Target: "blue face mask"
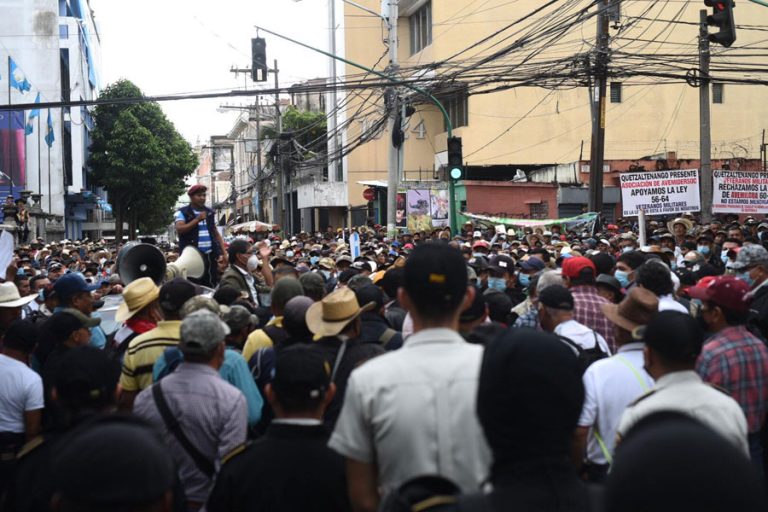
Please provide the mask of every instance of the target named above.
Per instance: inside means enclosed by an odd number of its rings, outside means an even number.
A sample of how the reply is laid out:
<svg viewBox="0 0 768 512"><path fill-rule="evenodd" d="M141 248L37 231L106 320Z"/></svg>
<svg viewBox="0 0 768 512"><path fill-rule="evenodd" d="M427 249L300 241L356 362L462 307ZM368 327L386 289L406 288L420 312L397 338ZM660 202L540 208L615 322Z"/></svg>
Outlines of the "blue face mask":
<svg viewBox="0 0 768 512"><path fill-rule="evenodd" d="M530 276L527 274L520 274L518 277L518 281L520 285L527 288L530 284Z"/></svg>
<svg viewBox="0 0 768 512"><path fill-rule="evenodd" d="M755 281L750 276L749 271L746 271L741 273L737 274L737 277L747 283L750 288L754 287Z"/></svg>
<svg viewBox="0 0 768 512"><path fill-rule="evenodd" d="M697 246L697 252L705 256L709 255L710 251L710 250L709 246Z"/></svg>
<svg viewBox="0 0 768 512"><path fill-rule="evenodd" d="M37 300L42 303L45 299L44 294L44 289L40 289L38 292L38 295Z"/></svg>
<svg viewBox="0 0 768 512"><path fill-rule="evenodd" d="M320 258L317 256L313 256L311 257L310 258L310 262L313 266L317 264Z"/></svg>
<svg viewBox="0 0 768 512"><path fill-rule="evenodd" d="M488 288L498 290L503 292L506 288L506 282L503 278L493 277L488 277Z"/></svg>
<svg viewBox="0 0 768 512"><path fill-rule="evenodd" d="M721 260L724 261L722 262L727 264L729 261L728 252L727 250L723 250L721 253Z"/></svg>
<svg viewBox="0 0 768 512"><path fill-rule="evenodd" d="M619 282L622 288L627 288L630 283L629 277L629 273L625 271L619 270L615 270L614 276Z"/></svg>
<svg viewBox="0 0 768 512"><path fill-rule="evenodd" d="M622 248L622 253L626 253L631 252L635 249L631 246L626 246Z"/></svg>

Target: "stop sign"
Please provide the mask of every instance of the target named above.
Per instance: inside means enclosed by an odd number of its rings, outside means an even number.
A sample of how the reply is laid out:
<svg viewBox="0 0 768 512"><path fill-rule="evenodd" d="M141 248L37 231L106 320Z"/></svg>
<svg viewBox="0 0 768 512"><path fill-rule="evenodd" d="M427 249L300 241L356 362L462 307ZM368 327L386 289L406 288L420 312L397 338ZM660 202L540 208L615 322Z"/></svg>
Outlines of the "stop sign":
<svg viewBox="0 0 768 512"><path fill-rule="evenodd" d="M372 201L376 198L376 193L374 189L372 188L368 188L363 191L363 198L367 201Z"/></svg>

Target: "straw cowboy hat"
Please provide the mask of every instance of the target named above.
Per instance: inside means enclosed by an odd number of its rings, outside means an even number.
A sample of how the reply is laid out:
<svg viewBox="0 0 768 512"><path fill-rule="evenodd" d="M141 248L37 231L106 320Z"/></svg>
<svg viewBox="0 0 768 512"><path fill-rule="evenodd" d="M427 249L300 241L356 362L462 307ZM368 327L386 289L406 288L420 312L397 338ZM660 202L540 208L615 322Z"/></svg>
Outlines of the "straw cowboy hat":
<svg viewBox="0 0 768 512"><path fill-rule="evenodd" d="M337 336L350 323L363 313L369 311L376 305L372 302L360 307L354 292L348 288L342 288L328 295L319 302L314 303L307 311L306 320L310 331L318 337Z"/></svg>
<svg viewBox="0 0 768 512"><path fill-rule="evenodd" d="M17 307L21 307L34 300L37 294L30 295L23 297L21 297L17 288L13 282L8 282L0 284L0 307L12 308Z"/></svg>
<svg viewBox="0 0 768 512"><path fill-rule="evenodd" d="M158 299L159 295L159 289L151 278L147 277L143 277L132 282L124 288L123 293L124 302L119 305L115 316L115 320L121 323L126 321L147 306Z"/></svg>
<svg viewBox="0 0 768 512"><path fill-rule="evenodd" d="M667 227L670 232L674 234L674 224L681 224L686 227L686 231L690 231L693 227L693 223L689 219L682 217L678 217L668 222Z"/></svg>

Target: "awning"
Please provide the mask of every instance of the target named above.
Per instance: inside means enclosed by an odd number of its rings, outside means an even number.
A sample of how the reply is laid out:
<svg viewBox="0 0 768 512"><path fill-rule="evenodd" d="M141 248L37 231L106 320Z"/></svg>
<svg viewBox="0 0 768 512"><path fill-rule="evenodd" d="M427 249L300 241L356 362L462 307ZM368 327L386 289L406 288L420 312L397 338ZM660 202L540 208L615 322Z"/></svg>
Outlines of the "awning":
<svg viewBox="0 0 768 512"><path fill-rule="evenodd" d="M271 232L274 225L258 221L245 222L247 223L236 224L227 228L230 232L235 233L263 232Z"/></svg>
<svg viewBox="0 0 768 512"><path fill-rule="evenodd" d="M385 181L379 180L365 180L363 181L359 181L357 182L358 184L370 187L379 188L387 188L389 184Z"/></svg>

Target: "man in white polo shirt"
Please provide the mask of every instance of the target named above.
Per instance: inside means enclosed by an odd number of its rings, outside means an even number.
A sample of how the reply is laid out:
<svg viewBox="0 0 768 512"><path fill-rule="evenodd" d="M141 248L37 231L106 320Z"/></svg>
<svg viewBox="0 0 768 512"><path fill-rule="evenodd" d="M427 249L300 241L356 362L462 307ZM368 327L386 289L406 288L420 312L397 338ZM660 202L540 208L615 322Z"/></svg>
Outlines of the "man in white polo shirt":
<svg viewBox="0 0 768 512"><path fill-rule="evenodd" d="M370 360L352 372L341 413L328 446L347 458L347 477L352 508L356 511L375 511L382 497L410 479L425 475L440 475L453 481L465 492L476 491L488 475L491 456L475 412L477 387L483 348L466 343L458 333L460 312L474 299L474 289L468 286L466 265L459 251L445 244L427 243L418 246L408 258L404 272L404 286L399 289L398 300L408 311L413 319L414 331L401 349Z"/></svg>
<svg viewBox="0 0 768 512"><path fill-rule="evenodd" d="M653 386L653 380L643 368L643 343L633 338L632 332L638 327L646 325L658 313L658 298L649 290L635 286L619 305L607 304L603 306L603 312L614 324L617 352L614 356L596 362L588 367L583 377L585 399L575 438L573 455L574 463L587 481L602 482L605 478L612 460L617 428L622 415L627 406Z"/></svg>

